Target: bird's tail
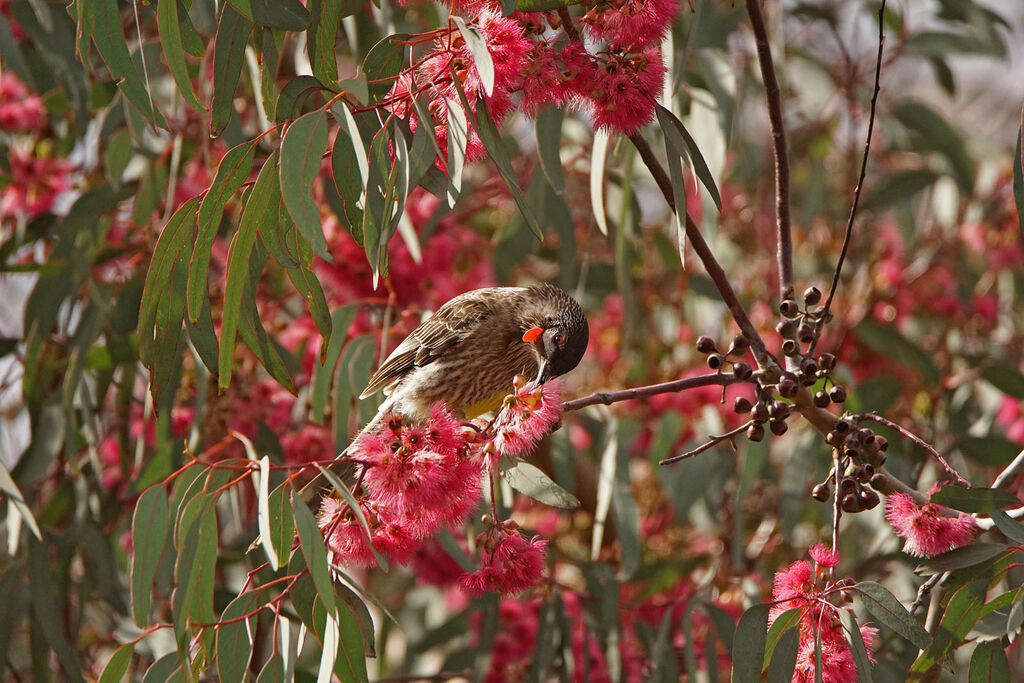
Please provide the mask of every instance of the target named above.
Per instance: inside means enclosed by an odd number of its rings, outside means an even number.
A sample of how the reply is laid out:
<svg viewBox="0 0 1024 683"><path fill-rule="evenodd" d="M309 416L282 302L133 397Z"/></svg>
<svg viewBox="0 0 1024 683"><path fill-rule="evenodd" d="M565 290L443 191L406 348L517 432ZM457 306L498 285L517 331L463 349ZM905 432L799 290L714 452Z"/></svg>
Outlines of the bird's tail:
<svg viewBox="0 0 1024 683"><path fill-rule="evenodd" d="M335 470L343 458L352 454L353 448L362 436L375 428L386 414L390 412L395 402L392 397L388 397L381 404L376 414L349 443L345 449L335 457L335 461L326 466L326 469ZM299 492L300 497L307 502L311 501L318 487L325 485L323 473L318 472Z"/></svg>

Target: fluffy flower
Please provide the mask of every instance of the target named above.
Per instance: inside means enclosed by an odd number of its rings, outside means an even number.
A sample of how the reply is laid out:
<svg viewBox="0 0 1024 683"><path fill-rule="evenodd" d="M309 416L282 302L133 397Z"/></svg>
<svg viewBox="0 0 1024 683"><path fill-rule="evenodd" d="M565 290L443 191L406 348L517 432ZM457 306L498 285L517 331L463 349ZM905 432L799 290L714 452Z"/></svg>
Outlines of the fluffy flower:
<svg viewBox="0 0 1024 683"><path fill-rule="evenodd" d="M611 53L595 77L587 95L595 127L606 128L629 135L653 120L656 97L661 88L666 69L659 50L651 49L638 54Z"/></svg>
<svg viewBox="0 0 1024 683"><path fill-rule="evenodd" d="M948 508L930 502L920 506L908 494L896 493L889 496L886 505L886 518L898 536L905 540L903 551L910 555L918 557L930 557L963 546L972 540L977 528L975 520L970 516L959 513L954 517Z"/></svg>
<svg viewBox="0 0 1024 683"><path fill-rule="evenodd" d="M562 407L560 396L560 384L554 381L538 386L528 385L520 375L516 382L515 392L506 397L494 423L494 447L499 455L517 456L529 452L539 440L552 431L561 419Z"/></svg>
<svg viewBox="0 0 1024 683"><path fill-rule="evenodd" d="M582 21L588 32L596 38L604 40L614 47L623 47L637 49L659 42L668 30L679 8L678 0L611 0L598 4L584 15Z"/></svg>
<svg viewBox="0 0 1024 683"><path fill-rule="evenodd" d="M769 615L769 625L782 613L791 609L800 609L797 663L792 680L809 683L815 680L815 659L816 640L821 642L822 663L821 680L830 683L855 683L858 679L857 668L839 617L839 608L829 602L829 597L838 586L828 578L827 570L833 568L839 561L838 553L819 543L808 552L815 561L815 567L805 560L795 562L775 575L773 595L774 603ZM871 661L878 629L866 624L860 626L860 632Z"/></svg>
<svg viewBox="0 0 1024 683"><path fill-rule="evenodd" d="M41 97L37 94L30 92L23 82L11 72L7 71L0 75L0 129L6 132L21 132L39 130L45 122L45 117Z"/></svg>
<svg viewBox="0 0 1024 683"><path fill-rule="evenodd" d="M493 551L484 553L483 561L479 569L463 576L461 582L463 589L470 593L479 594L486 592L496 592L505 595L516 594L536 584L542 575L545 565L545 555L547 540L537 536L529 540L517 531L508 529L499 525L491 528L488 541L495 543Z"/></svg>
<svg viewBox="0 0 1024 683"><path fill-rule="evenodd" d="M0 190L0 218L12 217L21 215L30 220L51 210L58 195L71 187L70 175L74 165L65 160L43 157L36 157L19 152L11 148L9 158L10 170L9 183Z"/></svg>

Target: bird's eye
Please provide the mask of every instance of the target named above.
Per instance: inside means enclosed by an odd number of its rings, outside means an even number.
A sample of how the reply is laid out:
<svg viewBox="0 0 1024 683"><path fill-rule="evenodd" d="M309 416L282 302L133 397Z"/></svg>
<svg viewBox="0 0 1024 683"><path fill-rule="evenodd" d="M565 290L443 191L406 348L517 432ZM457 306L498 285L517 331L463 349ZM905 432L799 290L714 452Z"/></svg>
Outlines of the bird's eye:
<svg viewBox="0 0 1024 683"><path fill-rule="evenodd" d="M561 346L564 342L565 340L563 335L559 333L554 335L553 340L556 345Z"/></svg>

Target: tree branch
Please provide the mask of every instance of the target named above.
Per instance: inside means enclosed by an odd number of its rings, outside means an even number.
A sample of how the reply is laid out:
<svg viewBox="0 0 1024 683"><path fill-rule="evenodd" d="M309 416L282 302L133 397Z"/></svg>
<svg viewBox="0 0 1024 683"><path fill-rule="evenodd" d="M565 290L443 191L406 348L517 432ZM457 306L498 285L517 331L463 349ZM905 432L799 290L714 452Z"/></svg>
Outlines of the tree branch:
<svg viewBox="0 0 1024 683"><path fill-rule="evenodd" d="M697 225L687 212L685 223L686 235L716 287L738 326L750 342L752 351L760 367L777 367L778 363L770 353L739 300L724 271L701 234ZM629 136L673 212L676 211L672 190L671 180L646 141L638 132Z"/></svg>
<svg viewBox="0 0 1024 683"><path fill-rule="evenodd" d="M874 413L861 413L850 417L857 422L866 421L872 421L895 430L905 438L912 441L918 445L938 461L941 466L963 486L970 487L970 483L965 480L953 467L948 464L935 448L902 426Z"/></svg>
<svg viewBox="0 0 1024 683"><path fill-rule="evenodd" d="M870 103L868 126L859 175L845 231L844 239L840 254L820 320L823 321L827 319L838 284L841 272L848 250L852 235L852 230L858 207L861 193L866 175L866 170L876 113L877 100L880 90L880 71L882 62L884 42L884 14L886 2L882 0L878 14L879 28L878 47L876 60L873 91ZM808 353L812 353L820 335L821 327L817 326L814 337L810 345Z"/></svg>
<svg viewBox="0 0 1024 683"><path fill-rule="evenodd" d="M775 188L775 202L777 233L777 258L779 281L780 301L794 296L794 286L790 205L790 172L782 111L780 90L775 71L763 15L760 6L760 0L746 0L746 6L755 38L760 68L765 87L773 149Z"/></svg>
<svg viewBox="0 0 1024 683"><path fill-rule="evenodd" d="M730 440L747 430L754 422L751 420L733 430L721 435L713 435L709 437L709 441L690 451L663 459L659 461L659 465L666 465L671 464L680 460L696 456L725 441Z"/></svg>
<svg viewBox="0 0 1024 683"><path fill-rule="evenodd" d="M706 386L727 386L738 381L732 373L712 373L703 375L681 379L663 383L611 392L598 392L563 404L563 411L571 411L598 404L609 405L613 403L628 400L648 397L664 393L672 393L694 388Z"/></svg>

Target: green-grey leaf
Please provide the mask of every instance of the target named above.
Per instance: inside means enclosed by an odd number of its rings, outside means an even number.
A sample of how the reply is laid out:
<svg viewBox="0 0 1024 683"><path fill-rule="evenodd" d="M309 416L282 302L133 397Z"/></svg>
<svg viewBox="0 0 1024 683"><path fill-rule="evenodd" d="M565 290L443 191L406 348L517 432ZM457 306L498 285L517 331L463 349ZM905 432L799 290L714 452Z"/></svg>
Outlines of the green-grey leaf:
<svg viewBox="0 0 1024 683"><path fill-rule="evenodd" d="M253 29L253 23L226 3L221 6L221 15L218 25L214 48L213 85L213 97L211 105L211 135L218 136L229 122L233 109L233 102L236 88L244 61L245 49Z"/></svg>
<svg viewBox="0 0 1024 683"><path fill-rule="evenodd" d="M927 648L931 642L931 636L887 589L875 582L860 582L854 587L861 597L865 607L875 620L891 629L910 642L917 648L922 650Z"/></svg>
<svg viewBox="0 0 1024 683"><path fill-rule="evenodd" d="M506 456L502 456L499 460L501 475L512 488L538 501L551 506L568 509L574 509L580 506L580 502L575 496L558 485L537 467L529 463Z"/></svg>
<svg viewBox="0 0 1024 683"><path fill-rule="evenodd" d="M187 13L179 15L179 0L158 0L157 9L158 29L162 48L170 70L179 90L189 105L198 111L206 111L206 107L201 103L193 87L184 58L184 51L182 36L183 30L182 25L186 23L192 25Z"/></svg>
<svg viewBox="0 0 1024 683"><path fill-rule="evenodd" d="M288 126L281 143L280 161L281 165L280 182L283 201L296 225L318 255L328 262L332 261L323 232L319 210L312 196L312 184L320 172L321 159L326 149L327 139L326 109L321 109L302 116Z"/></svg>
<svg viewBox="0 0 1024 683"><path fill-rule="evenodd" d="M769 604L756 604L745 611L741 616L736 628L732 653L733 669L732 682L737 683L756 682L760 680L768 630L767 624L770 608Z"/></svg>
<svg viewBox="0 0 1024 683"><path fill-rule="evenodd" d="M137 501L133 517L132 528L133 549L132 554L131 581L132 610L135 624L141 628L149 625L152 587L160 562L170 525L170 513L167 496L163 486L158 484L146 489Z"/></svg>
<svg viewBox="0 0 1024 683"><path fill-rule="evenodd" d="M937 492L931 495L931 501L961 511L975 513L985 513L1009 507L1020 507L1021 503L1015 495L1003 489L979 488L965 488L957 486L945 485Z"/></svg>

